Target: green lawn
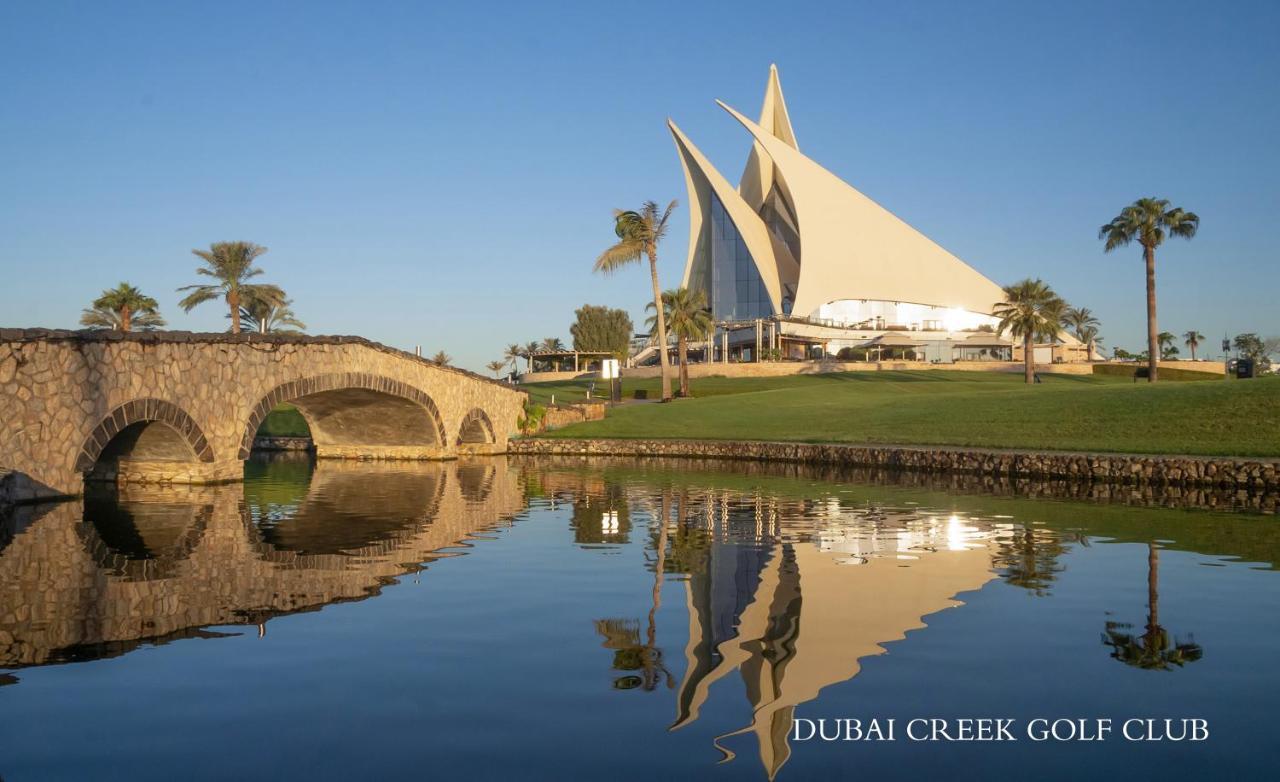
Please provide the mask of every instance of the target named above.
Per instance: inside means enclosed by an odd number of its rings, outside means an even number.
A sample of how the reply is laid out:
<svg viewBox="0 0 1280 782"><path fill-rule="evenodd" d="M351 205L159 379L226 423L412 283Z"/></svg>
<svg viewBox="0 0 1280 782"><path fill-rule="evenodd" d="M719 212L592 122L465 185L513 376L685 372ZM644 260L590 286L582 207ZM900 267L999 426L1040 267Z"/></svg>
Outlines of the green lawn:
<svg viewBox="0 0 1280 782"><path fill-rule="evenodd" d="M285 403L280 403L268 414L259 428L258 435L263 436L274 436L311 437L309 427L300 412L292 405Z"/></svg>
<svg viewBox="0 0 1280 782"><path fill-rule="evenodd" d="M578 424L546 434L553 437L710 439L922 444L1119 452L1254 456L1280 456L1280 378L1268 377L1244 382L1134 383L1124 377L1044 375L1044 383L1026 387L1018 374L912 371L847 373L751 379L708 378L694 381L694 398L666 404L627 404L612 410L604 421ZM577 381L527 387L538 401L554 392L558 402L583 398L584 382ZM637 385L656 397L657 380L623 385L627 398Z"/></svg>
<svg viewBox="0 0 1280 782"><path fill-rule="evenodd" d="M892 379L901 380L927 379L942 382L962 380L974 384L1009 384L1012 375L986 372L914 371L894 372L862 372L834 373L755 378L728 378L721 375L691 380L693 396L699 398L788 389L817 388L831 388L832 381ZM553 397L560 403L586 400L586 391L593 381L585 379L577 379L556 382L525 384L519 387L529 392L532 403L548 404ZM649 399L659 399L660 381L656 378L624 379L622 393L624 399L632 400L637 389L647 392ZM1096 378L1072 376L1070 382L1096 383L1130 381L1132 376ZM607 398L608 388L606 381L596 380L594 399ZM678 383L673 378L673 389L678 389Z"/></svg>

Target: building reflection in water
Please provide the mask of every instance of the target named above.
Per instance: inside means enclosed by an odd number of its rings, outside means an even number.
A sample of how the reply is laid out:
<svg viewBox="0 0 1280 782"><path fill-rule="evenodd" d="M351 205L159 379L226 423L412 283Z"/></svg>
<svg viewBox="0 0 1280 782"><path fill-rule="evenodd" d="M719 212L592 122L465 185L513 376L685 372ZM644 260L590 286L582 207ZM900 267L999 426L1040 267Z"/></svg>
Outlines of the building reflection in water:
<svg viewBox="0 0 1280 782"><path fill-rule="evenodd" d="M314 466L296 458L251 461L245 484L199 487L127 486L88 494L83 501L20 509L8 521L7 543L0 553L0 665L9 667L116 656L145 643L161 643L183 637L217 635L201 628L237 624L254 625L261 636L270 617L366 597L405 574L524 510L524 496L517 475L501 461L385 463L323 461Z"/></svg>
<svg viewBox="0 0 1280 782"><path fill-rule="evenodd" d="M652 620L661 596L655 589L649 620L615 617L596 620L595 628L604 648L612 650L615 689L655 689L666 681L675 689L675 715L669 729L678 730L699 721L717 682L736 676L747 701L741 724L717 725L715 744L726 761L734 758L730 738L753 733L763 768L772 779L791 756L788 739L795 707L818 698L822 689L857 676L862 658L883 653L886 645L925 625L926 616L961 604L958 594L978 589L999 576L1016 578L1038 565L1044 572L1035 585L1045 590L1057 571L1055 557L1066 549L1037 535L1021 550L1012 545L1020 526L994 519L980 520L915 508L895 509L844 504L838 498L790 499L752 492L657 487L648 482L630 484L587 472L547 471L539 475L538 485L551 495L579 498L573 513L575 537L581 543L609 542L583 532L609 528L615 508L626 508L630 532L650 519L650 566L659 572L681 575L688 632L681 666L675 653L665 660ZM719 698L735 689L715 688ZM669 667L684 673L670 678Z"/></svg>

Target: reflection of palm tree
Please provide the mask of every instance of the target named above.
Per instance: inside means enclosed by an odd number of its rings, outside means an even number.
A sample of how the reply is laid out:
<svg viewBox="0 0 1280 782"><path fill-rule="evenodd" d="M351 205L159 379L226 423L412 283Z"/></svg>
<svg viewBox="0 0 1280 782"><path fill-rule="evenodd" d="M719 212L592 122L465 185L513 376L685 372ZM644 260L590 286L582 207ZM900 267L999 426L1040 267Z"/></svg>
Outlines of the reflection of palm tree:
<svg viewBox="0 0 1280 782"><path fill-rule="evenodd" d="M639 671L638 675L621 676L613 684L615 689L630 689L641 688L647 691L655 690L660 681L664 681L669 690L675 688L675 679L665 665L662 651L656 644L656 617L661 604L661 590L665 567L670 496L664 491L661 502L655 571L645 643L640 642L638 620L604 619L595 621L595 629L605 639L602 646L615 651L612 667L616 670Z"/></svg>
<svg viewBox="0 0 1280 782"><path fill-rule="evenodd" d="M1131 624L1107 621L1102 640L1105 646L1112 647L1112 657L1128 665L1149 670L1170 670L1201 659L1204 650L1190 635L1186 641L1180 641L1159 624L1158 591L1158 549L1154 543L1148 543L1148 616L1145 631L1141 636L1136 636L1125 631Z"/></svg>
<svg viewBox="0 0 1280 782"><path fill-rule="evenodd" d="M1066 550L1058 534L1030 527L1024 527L1013 534L1011 540L1001 540L994 563L1000 570L1000 574L1009 584L1027 589L1036 596L1048 595L1050 585L1065 568L1057 560Z"/></svg>

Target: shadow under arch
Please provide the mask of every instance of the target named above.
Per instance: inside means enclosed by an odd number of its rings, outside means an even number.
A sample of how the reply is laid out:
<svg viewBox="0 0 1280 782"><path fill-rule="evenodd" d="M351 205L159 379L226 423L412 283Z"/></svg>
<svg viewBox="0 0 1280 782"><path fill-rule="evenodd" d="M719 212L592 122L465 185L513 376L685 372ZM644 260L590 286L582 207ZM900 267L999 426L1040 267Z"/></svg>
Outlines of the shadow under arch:
<svg viewBox="0 0 1280 782"><path fill-rule="evenodd" d="M185 461L214 462L214 454L201 429L183 409L168 401L154 398L146 398L131 401L117 407L104 417L83 444L75 466L76 472L89 473L104 459L112 460L124 457L153 461Z"/></svg>
<svg viewBox="0 0 1280 782"><path fill-rule="evenodd" d="M496 440L492 423L486 413L481 408L472 408L462 420L456 441L456 445L473 444L494 444Z"/></svg>
<svg viewBox="0 0 1280 782"><path fill-rule="evenodd" d="M402 382L382 376L360 373L340 373L315 376L278 385L265 395L249 414L238 457L245 461L251 453L254 439L262 423L274 407L285 402L295 405L306 420L316 445L359 446L433 446L443 449L448 441L439 411L433 399L421 390Z"/></svg>

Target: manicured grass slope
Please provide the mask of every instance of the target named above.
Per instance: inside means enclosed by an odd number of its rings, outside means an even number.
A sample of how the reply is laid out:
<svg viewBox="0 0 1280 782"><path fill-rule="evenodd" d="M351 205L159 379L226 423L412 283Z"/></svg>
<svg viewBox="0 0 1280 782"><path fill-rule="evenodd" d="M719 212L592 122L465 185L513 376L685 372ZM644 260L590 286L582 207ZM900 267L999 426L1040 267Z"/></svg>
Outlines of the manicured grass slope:
<svg viewBox="0 0 1280 782"><path fill-rule="evenodd" d="M310 437L309 427L300 412L292 405L284 403L278 405L268 414L259 428L258 435L263 436L275 436Z"/></svg>
<svg viewBox="0 0 1280 782"><path fill-rule="evenodd" d="M1019 376L990 373L932 372L838 373L834 374L770 379L733 380L711 378L695 382L694 398L667 404L630 404L611 410L607 420L574 425L547 434L554 437L724 439L828 442L923 444L1116 452L1256 456L1280 456L1280 378L1263 378L1245 382L1136 384L1117 378L1046 375L1042 385L1024 386Z"/></svg>

